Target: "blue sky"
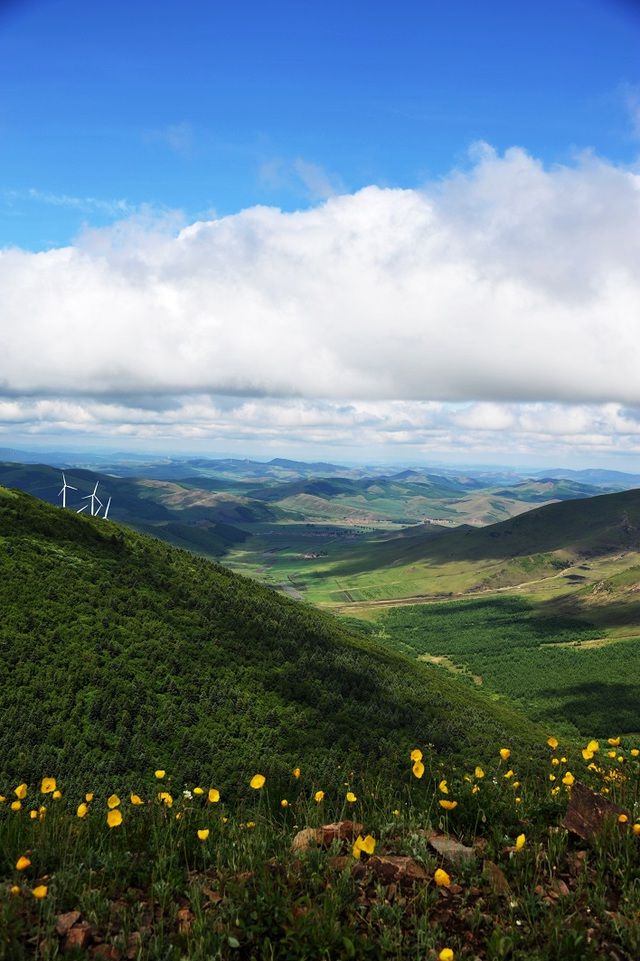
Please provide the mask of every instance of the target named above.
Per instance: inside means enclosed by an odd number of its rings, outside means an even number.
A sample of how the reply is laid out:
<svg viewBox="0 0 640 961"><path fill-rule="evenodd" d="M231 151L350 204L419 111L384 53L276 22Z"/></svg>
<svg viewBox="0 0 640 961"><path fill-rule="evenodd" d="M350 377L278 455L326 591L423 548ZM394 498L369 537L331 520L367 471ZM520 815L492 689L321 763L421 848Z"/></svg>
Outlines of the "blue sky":
<svg viewBox="0 0 640 961"><path fill-rule="evenodd" d="M104 5L77 0L15 0L0 11L0 192L0 243L40 249L69 242L83 223L102 224L142 205L184 211L186 219L234 212L258 202L290 209L316 202L333 189L352 191L368 184L413 187L466 163L465 153L470 143L483 139L499 150L518 144L546 162L566 162L577 149L591 148L613 161L630 162L638 151L627 107L630 93L639 82L640 7L615 0L490 0L424 0L420 2L224 3L111 0Z"/></svg>
<svg viewBox="0 0 640 961"><path fill-rule="evenodd" d="M435 460L640 467L640 5L634 0L425 0L419 2L259 2L0 0L0 446L83 446L417 462Z"/></svg>

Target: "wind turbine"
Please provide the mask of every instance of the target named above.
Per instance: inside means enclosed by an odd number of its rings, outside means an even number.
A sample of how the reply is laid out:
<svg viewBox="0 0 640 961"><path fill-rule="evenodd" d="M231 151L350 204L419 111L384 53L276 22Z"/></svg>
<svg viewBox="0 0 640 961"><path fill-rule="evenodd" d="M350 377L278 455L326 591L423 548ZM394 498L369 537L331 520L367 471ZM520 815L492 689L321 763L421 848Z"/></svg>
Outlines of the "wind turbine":
<svg viewBox="0 0 640 961"><path fill-rule="evenodd" d="M111 502L111 495L108 499L105 510L103 515L103 519L107 521Z"/></svg>
<svg viewBox="0 0 640 961"><path fill-rule="evenodd" d="M78 489L72 486L67 484L66 479L64 472L62 473L63 481L63 487L57 496L62 496L62 505L63 509L66 508L66 489L77 491Z"/></svg>
<svg viewBox="0 0 640 961"><path fill-rule="evenodd" d="M83 506L75 512L78 514L79 514L83 512L87 509L88 505L85 505Z"/></svg>
<svg viewBox="0 0 640 961"><path fill-rule="evenodd" d="M82 498L84 500L90 500L90 510L91 516L95 516L96 512L95 503L97 502L102 508L102 504L97 495L97 491L99 484L99 480L96 484L92 493Z"/></svg>

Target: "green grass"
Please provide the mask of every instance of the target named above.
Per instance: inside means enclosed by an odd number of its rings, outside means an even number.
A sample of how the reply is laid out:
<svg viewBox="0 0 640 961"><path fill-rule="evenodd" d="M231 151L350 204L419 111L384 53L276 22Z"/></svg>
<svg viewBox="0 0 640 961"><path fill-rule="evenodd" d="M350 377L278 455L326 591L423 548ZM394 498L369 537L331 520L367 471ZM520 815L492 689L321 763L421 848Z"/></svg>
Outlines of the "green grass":
<svg viewBox="0 0 640 961"><path fill-rule="evenodd" d="M275 790L266 765L267 786L238 802L224 796L213 805L168 773L160 783L150 771L132 784L146 803L134 808L123 790L120 797L121 824L109 830L106 823L108 787L94 795L84 820L74 814L92 780L74 790L59 782L63 797L56 801L31 784L20 812L0 803L0 961L88 957L84 952L65 952L65 937L55 932L59 914L76 910L88 928L92 952L100 944L107 957L155 961L203 961L238 958L262 961L435 960L445 946L453 950L456 961L597 961L608 956L631 961L639 956L640 840L631 827L640 814L639 763L630 753L631 742L615 749L623 761L605 758L605 743L598 756L602 773L591 773L578 751L561 744L556 754L565 759L555 767L532 763L515 750L506 763L499 760L497 743L481 778L472 765L458 766L423 745L426 771L421 781L412 776L407 755L398 759L404 772L393 782L348 774L317 803L313 795L327 784L289 775L283 809L281 784ZM560 826L571 792L561 781L568 770L606 792L630 813L628 824L611 823L590 845L571 838ZM302 826L315 827L347 817L358 821L375 842L374 858L353 858L351 841L334 841L331 847L292 851L292 840ZM414 884L384 882L375 875L375 857L410 856L425 876ZM445 864L427 842L432 829L457 838L475 850L468 864ZM488 861L501 876L506 893L490 884ZM444 866L450 886L438 888L433 875ZM444 812L438 801L456 799L454 811ZM0 782L0 790L12 798L14 783ZM160 787L171 796L171 807L157 798ZM15 865L24 855L32 862L21 872ZM46 897L36 901L32 891L45 885ZM520 852L512 849L520 834L526 839ZM358 797L352 805L344 799L348 788ZM557 788L548 781L548 771L555 771ZM206 829L210 835L201 841L196 832ZM438 785L446 777L448 795ZM247 783L252 770L238 776Z"/></svg>
<svg viewBox="0 0 640 961"><path fill-rule="evenodd" d="M580 618L552 604L535 604L522 597L502 595L481 599L396 607L381 613L376 622L380 638L392 647L417 657L444 656L467 676L481 682L483 690L497 694L514 702L531 718L541 724L561 723L565 729L584 734L591 732L601 735L612 729L636 733L640 728L637 709L640 698L640 682L636 666L640 661L640 637L608 640L601 626ZM591 609L583 611L588 618Z"/></svg>
<svg viewBox="0 0 640 961"><path fill-rule="evenodd" d="M303 756L319 773L337 770L339 765L389 768L391 753L419 738L450 752L480 752L496 738L511 737L530 744L536 736L535 726L507 707L492 704L476 692L472 697L451 678L389 650L332 616L295 602L205 560L101 520L86 519L24 495L0 492L0 604L3 614L0 626L0 773L32 777L47 767L66 777L87 775L104 780L172 763L175 773L186 779L205 772L231 789L238 766L251 766L268 756L283 774Z"/></svg>

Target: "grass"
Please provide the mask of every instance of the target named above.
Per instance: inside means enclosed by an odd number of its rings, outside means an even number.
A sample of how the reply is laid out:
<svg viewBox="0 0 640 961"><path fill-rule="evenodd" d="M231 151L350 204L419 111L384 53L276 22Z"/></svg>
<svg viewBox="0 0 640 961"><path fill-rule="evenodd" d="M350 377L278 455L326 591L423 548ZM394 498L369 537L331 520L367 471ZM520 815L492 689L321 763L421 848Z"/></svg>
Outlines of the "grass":
<svg viewBox="0 0 640 961"><path fill-rule="evenodd" d="M65 949L65 936L55 933L59 915L76 910L99 957L145 961L200 961L231 958L292 961L435 958L448 947L456 958L522 961L593 961L608 956L630 961L639 956L640 838L632 827L640 812L638 760L630 743L616 746L610 759L603 743L593 772L574 747L560 745L543 763L532 763L526 755L500 759L495 745L494 759L482 769L458 766L424 745L425 774L417 780L408 761L398 781L358 779L344 771L341 783L316 802L316 791L327 786L290 775L282 808L282 792L272 786L267 763L265 788L210 804L206 782L200 796L167 773L160 782L151 773L133 783L145 803L135 808L123 791L114 810L122 812L122 824L110 829L106 824L108 789L94 795L83 819L75 811L92 784L65 786L58 801L30 786L20 811L8 810L14 784L3 785L7 801L0 805L0 960L54 959ZM559 826L570 796L569 769L628 810L629 822L609 825L591 846L573 839ZM372 859L353 857L352 840L292 851L292 841L302 827L315 827L347 817L360 823L376 844ZM381 879L375 862L390 856L411 857L424 876L414 884ZM450 865L428 844L431 831L442 832L474 848L468 863ZM436 885L435 871L446 869L446 886ZM453 811L443 811L440 800L457 800ZM31 861L24 871L16 870L19 857ZM32 893L41 886L47 893L38 901ZM346 802L347 789L355 792L355 803ZM524 842L520 851L512 850L519 835ZM86 957L81 951L64 956Z"/></svg>
<svg viewBox="0 0 640 961"><path fill-rule="evenodd" d="M565 730L581 734L592 732L603 734L612 724L623 732L638 732L637 704L640 698L640 683L633 667L640 659L640 636L603 638L603 627L586 620L593 608L582 608L583 618L575 615L576 608L563 609L552 603L535 603L523 597L496 595L487 598L395 607L382 612L376 622L378 637L393 648L420 658L446 658L449 665L482 683L483 690L509 699L539 724L561 723Z"/></svg>

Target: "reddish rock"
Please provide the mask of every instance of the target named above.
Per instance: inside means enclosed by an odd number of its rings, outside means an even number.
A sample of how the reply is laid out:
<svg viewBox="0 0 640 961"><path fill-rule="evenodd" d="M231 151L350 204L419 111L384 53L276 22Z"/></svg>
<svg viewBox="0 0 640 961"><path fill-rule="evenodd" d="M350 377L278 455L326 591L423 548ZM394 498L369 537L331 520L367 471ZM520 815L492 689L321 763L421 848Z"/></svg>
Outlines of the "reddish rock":
<svg viewBox="0 0 640 961"><path fill-rule="evenodd" d="M94 959L98 959L98 961L122 961L122 954L119 949L113 945L105 944L100 944L93 949L92 956Z"/></svg>
<svg viewBox="0 0 640 961"><path fill-rule="evenodd" d="M60 914L57 918L55 929L57 934L61 937L65 936L74 924L80 920L81 913L75 910Z"/></svg>
<svg viewBox="0 0 640 961"><path fill-rule="evenodd" d="M292 845L292 852L303 851L315 846L328 847L336 840L347 841L354 841L363 830L363 824L347 820L324 825L317 829L308 827L301 830L294 838Z"/></svg>
<svg viewBox="0 0 640 961"><path fill-rule="evenodd" d="M485 860L483 866L483 874L489 883L491 889L494 894L504 896L510 896L511 892L507 879L501 869L493 862L489 860Z"/></svg>
<svg viewBox="0 0 640 961"><path fill-rule="evenodd" d="M474 860L476 856L473 848L468 847L449 837L435 834L429 838L429 845L445 860L454 865L463 863L467 863Z"/></svg>
<svg viewBox="0 0 640 961"><path fill-rule="evenodd" d="M561 825L584 840L590 840L600 832L607 822L616 820L621 813L629 816L629 812L603 796L593 791L579 781L575 781L571 789L571 794L566 814Z"/></svg>
<svg viewBox="0 0 640 961"><path fill-rule="evenodd" d="M88 922L82 921L71 927L66 935L64 945L64 951L81 950L87 950L92 938L91 933L91 927Z"/></svg>
<svg viewBox="0 0 640 961"><path fill-rule="evenodd" d="M374 855L367 860L366 865L358 865L367 871L371 871L383 884L400 883L411 883L427 881L428 875L426 870L412 858L407 856L392 856Z"/></svg>

